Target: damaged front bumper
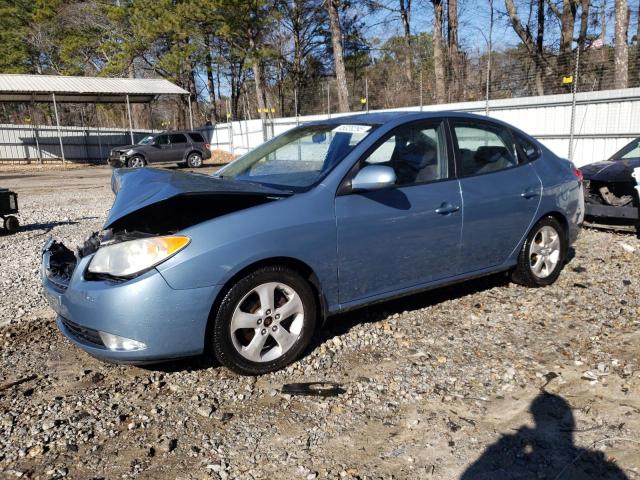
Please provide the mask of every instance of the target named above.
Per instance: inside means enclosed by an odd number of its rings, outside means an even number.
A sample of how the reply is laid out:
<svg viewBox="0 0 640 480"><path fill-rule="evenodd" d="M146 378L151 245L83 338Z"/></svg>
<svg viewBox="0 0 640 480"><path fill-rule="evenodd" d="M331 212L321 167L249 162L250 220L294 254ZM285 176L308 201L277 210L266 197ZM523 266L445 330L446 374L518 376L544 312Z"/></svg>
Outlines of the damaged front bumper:
<svg viewBox="0 0 640 480"><path fill-rule="evenodd" d="M135 278L124 281L85 278L85 273L92 255L80 258L59 242L49 240L43 249L41 275L45 296L57 315L57 327L72 342L92 355L112 362L142 364L201 354L204 350L207 324L213 300L217 293L218 286L188 289L172 289L155 268Z"/></svg>

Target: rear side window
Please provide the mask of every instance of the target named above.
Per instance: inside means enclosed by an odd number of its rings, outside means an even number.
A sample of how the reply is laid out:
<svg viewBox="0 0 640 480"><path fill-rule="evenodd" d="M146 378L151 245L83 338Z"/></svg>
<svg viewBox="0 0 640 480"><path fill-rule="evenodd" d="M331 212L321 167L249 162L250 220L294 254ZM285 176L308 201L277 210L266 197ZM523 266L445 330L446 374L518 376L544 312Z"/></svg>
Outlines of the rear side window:
<svg viewBox="0 0 640 480"><path fill-rule="evenodd" d="M515 139L521 148L521 150L525 157L522 161L532 161L537 159L540 155L540 151L538 147L526 137L518 132L512 132Z"/></svg>
<svg viewBox="0 0 640 480"><path fill-rule="evenodd" d="M187 140L184 134L172 134L171 133L170 138L172 144L176 144L187 143Z"/></svg>
<svg viewBox="0 0 640 480"><path fill-rule="evenodd" d="M515 167L517 163L516 149L511 136L507 129L496 125L476 123L470 124L454 123L454 136L456 141L462 176L468 176L493 172Z"/></svg>
<svg viewBox="0 0 640 480"><path fill-rule="evenodd" d="M156 138L156 143L159 145L167 145L169 142L169 136L167 135L161 135Z"/></svg>
<svg viewBox="0 0 640 480"><path fill-rule="evenodd" d="M192 141L192 142L197 143L205 143L204 139L200 133L190 133L188 134Z"/></svg>

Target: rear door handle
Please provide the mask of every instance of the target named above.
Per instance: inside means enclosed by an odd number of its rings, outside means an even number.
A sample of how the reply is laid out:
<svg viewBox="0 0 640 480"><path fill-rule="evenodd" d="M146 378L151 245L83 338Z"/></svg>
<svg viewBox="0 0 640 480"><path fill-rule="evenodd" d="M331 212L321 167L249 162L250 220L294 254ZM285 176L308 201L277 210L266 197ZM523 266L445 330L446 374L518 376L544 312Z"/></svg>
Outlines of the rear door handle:
<svg viewBox="0 0 640 480"><path fill-rule="evenodd" d="M447 202L443 202L440 207L435 210L436 214L447 215L456 212L460 210L460 207L458 206L453 205Z"/></svg>
<svg viewBox="0 0 640 480"><path fill-rule="evenodd" d="M536 187L530 187L525 190L525 191L521 193L521 197L528 199L539 196L540 193Z"/></svg>

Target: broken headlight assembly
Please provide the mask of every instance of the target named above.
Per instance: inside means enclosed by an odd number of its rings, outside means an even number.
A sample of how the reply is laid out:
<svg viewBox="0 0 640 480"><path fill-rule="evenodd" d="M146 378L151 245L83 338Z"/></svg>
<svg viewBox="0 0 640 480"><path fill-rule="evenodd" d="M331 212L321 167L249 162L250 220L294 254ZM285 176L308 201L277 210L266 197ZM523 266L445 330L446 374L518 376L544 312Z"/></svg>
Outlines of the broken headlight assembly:
<svg viewBox="0 0 640 480"><path fill-rule="evenodd" d="M89 264L88 271L94 274L115 277L133 277L150 269L165 261L186 247L190 242L190 238L185 236L159 236L130 240L100 247L97 251Z"/></svg>

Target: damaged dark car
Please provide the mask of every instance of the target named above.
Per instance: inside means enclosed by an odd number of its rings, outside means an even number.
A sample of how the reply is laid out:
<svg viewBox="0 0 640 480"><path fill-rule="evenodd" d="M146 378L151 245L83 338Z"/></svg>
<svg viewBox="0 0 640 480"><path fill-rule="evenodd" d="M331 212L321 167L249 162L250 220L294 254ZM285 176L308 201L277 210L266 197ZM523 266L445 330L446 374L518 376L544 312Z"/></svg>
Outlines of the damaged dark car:
<svg viewBox="0 0 640 480"><path fill-rule="evenodd" d="M638 184L633 174L635 169L640 167L640 138L636 138L608 159L604 161L593 163L580 168L584 178L583 182L585 193L585 221L596 226L602 226L616 229L636 231L640 223L638 192L636 188Z"/></svg>
<svg viewBox="0 0 640 480"><path fill-rule="evenodd" d="M115 200L103 228L74 250L53 239L45 245L42 258L42 279L47 300L57 313L57 326L73 343L96 357L120 363L148 363L207 353L238 373L255 375L280 369L302 356L316 330L329 315L391 298L498 272L509 272L513 280L535 288L553 284L562 270L569 246L576 240L583 217L583 190L574 166L522 132L502 122L470 114L393 112L344 117L297 127L260 146L221 169L215 175L189 174L149 168L113 171L112 184Z"/></svg>

